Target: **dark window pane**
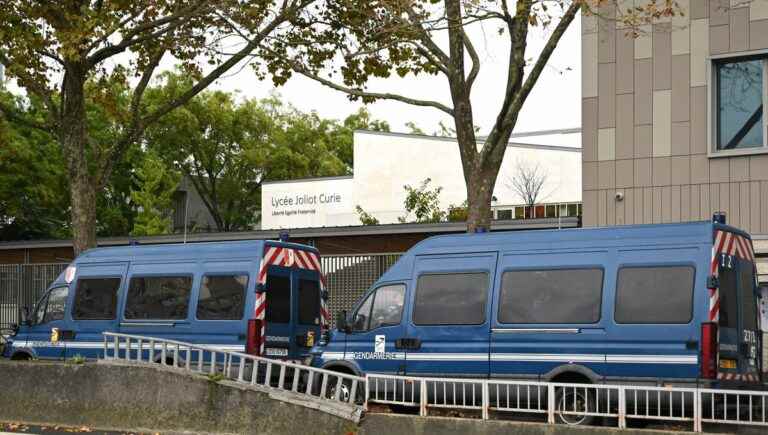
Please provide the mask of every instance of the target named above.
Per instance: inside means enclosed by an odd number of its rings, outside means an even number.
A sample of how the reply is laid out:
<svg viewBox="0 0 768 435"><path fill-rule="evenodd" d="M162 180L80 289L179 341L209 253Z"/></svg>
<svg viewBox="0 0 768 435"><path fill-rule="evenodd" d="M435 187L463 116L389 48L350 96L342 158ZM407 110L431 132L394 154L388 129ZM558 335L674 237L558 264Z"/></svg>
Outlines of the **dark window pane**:
<svg viewBox="0 0 768 435"><path fill-rule="evenodd" d="M163 276L159 277L133 277L130 281L125 311L125 319L131 319L183 320L187 318L192 277L188 276Z"/></svg>
<svg viewBox="0 0 768 435"><path fill-rule="evenodd" d="M120 278L95 278L93 279L79 279L77 283L74 305L72 313L73 318L77 320L108 320L115 319L116 315L117 295L120 284Z"/></svg>
<svg viewBox="0 0 768 435"><path fill-rule="evenodd" d="M545 207L542 205L537 205L539 206L535 206L535 218L541 218L545 217Z"/></svg>
<svg viewBox="0 0 768 435"><path fill-rule="evenodd" d="M561 270L510 271L503 274L499 311L499 321L503 323L524 323L533 324L556 323L594 323L600 320L603 274L602 269L569 269Z"/></svg>
<svg viewBox="0 0 768 435"><path fill-rule="evenodd" d="M413 316L414 323L418 325L478 325L485 322L485 310L488 291L488 273L458 273L456 274L432 274L419 276Z"/></svg>
<svg viewBox="0 0 768 435"><path fill-rule="evenodd" d="M547 205L546 208L546 217L550 218L557 217L557 205Z"/></svg>
<svg viewBox="0 0 768 435"><path fill-rule="evenodd" d="M367 331L369 323L370 316L374 295L373 293L361 304L353 317L351 326L353 331L358 332Z"/></svg>
<svg viewBox="0 0 768 435"><path fill-rule="evenodd" d="M578 205L576 204L569 204L568 207L568 216L578 216Z"/></svg>
<svg viewBox="0 0 768 435"><path fill-rule="evenodd" d="M497 220L511 220L512 218L512 211L513 210L510 209L506 210L498 210L497 213Z"/></svg>
<svg viewBox="0 0 768 435"><path fill-rule="evenodd" d="M201 320L237 320L242 319L244 312L244 308L245 292L247 287L248 275L217 275L215 276L204 276L200 288L197 309L197 318Z"/></svg>
<svg viewBox="0 0 768 435"><path fill-rule="evenodd" d="M515 219L524 219L525 217L525 207L515 207Z"/></svg>
<svg viewBox="0 0 768 435"><path fill-rule="evenodd" d="M299 323L305 325L319 325L320 321L320 293L319 282L316 280L309 280L301 279L299 282L299 292L298 296L299 300Z"/></svg>
<svg viewBox="0 0 768 435"><path fill-rule="evenodd" d="M44 323L51 322L49 321L63 320L65 315L66 307L66 301L68 294L68 287L61 287L51 290L47 299L47 304L42 321Z"/></svg>
<svg viewBox="0 0 768 435"><path fill-rule="evenodd" d="M752 60L720 63L717 68L718 90L718 150L763 147L763 60Z"/></svg>
<svg viewBox="0 0 768 435"><path fill-rule="evenodd" d="M737 312L738 308L736 272L735 269L720 267L718 276L719 284L719 300L720 306L719 321L719 325L724 328L737 328Z"/></svg>
<svg viewBox="0 0 768 435"><path fill-rule="evenodd" d="M289 323L291 319L291 287L290 278L288 277L269 274L266 283L267 292L266 297L266 310L265 317L267 322L280 323Z"/></svg>
<svg viewBox="0 0 768 435"><path fill-rule="evenodd" d="M617 323L651 323L684 324L689 322L692 318L692 303L694 280L694 268L689 266L671 267L628 267L619 269L616 297L615 319Z"/></svg>
<svg viewBox="0 0 768 435"><path fill-rule="evenodd" d="M755 286L755 282L752 263L742 262L740 266L740 278L742 303L743 321L743 329L755 331L757 330L757 304L754 286Z"/></svg>
<svg viewBox="0 0 768 435"><path fill-rule="evenodd" d="M374 329L383 326L399 325L401 322L404 299L405 287L401 285L395 285L391 286L387 286L377 289L372 310L370 329Z"/></svg>

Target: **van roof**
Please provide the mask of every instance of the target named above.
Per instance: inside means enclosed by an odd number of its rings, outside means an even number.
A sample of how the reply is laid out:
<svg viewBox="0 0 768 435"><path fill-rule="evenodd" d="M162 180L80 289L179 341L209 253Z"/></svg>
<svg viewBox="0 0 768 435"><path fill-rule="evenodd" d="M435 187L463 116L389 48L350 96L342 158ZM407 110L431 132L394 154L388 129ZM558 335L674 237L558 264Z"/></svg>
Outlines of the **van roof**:
<svg viewBox="0 0 768 435"><path fill-rule="evenodd" d="M307 250L316 251L315 248L305 245L277 241L249 240L243 241L211 242L179 244L138 245L98 248L88 250L77 257L74 262L75 264L85 262L123 261L144 260L155 258L172 261L177 260L219 259L238 257L248 257L259 260L263 254L264 244L276 245Z"/></svg>
<svg viewBox="0 0 768 435"><path fill-rule="evenodd" d="M587 245L597 242L630 239L691 238L712 237L713 223L706 221L674 224L659 224L584 228L555 230L540 230L505 232L494 232L478 234L471 234L467 233L435 236L425 240L418 246L423 249L438 248L450 246L471 244L476 245L503 245L512 248L518 243L581 242Z"/></svg>

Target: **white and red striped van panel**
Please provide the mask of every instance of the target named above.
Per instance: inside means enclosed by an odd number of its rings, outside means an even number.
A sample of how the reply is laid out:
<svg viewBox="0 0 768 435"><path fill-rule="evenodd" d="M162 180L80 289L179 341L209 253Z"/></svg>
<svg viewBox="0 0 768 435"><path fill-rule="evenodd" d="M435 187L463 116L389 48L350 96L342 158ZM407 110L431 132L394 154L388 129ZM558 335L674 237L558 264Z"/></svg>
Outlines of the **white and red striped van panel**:
<svg viewBox="0 0 768 435"><path fill-rule="evenodd" d="M293 267L308 270L315 271L320 274L320 289L323 294L325 291L326 285L318 255L314 252L304 250L285 247L273 246L265 246L265 251L261 263L258 278L258 283L261 288L257 293L255 308L254 318L260 320L262 325L260 349L263 356L266 333L265 310L266 312L266 292L263 291L263 287L266 283L268 267L274 265L285 267ZM321 297L321 325L323 329L327 328L330 323L330 315L328 310L327 301L324 297Z"/></svg>

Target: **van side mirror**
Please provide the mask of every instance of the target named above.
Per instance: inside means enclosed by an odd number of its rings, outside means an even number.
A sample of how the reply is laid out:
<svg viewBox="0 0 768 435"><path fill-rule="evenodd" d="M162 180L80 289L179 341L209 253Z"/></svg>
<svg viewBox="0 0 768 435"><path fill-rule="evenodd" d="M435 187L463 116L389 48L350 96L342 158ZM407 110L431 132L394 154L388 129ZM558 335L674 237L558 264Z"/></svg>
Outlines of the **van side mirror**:
<svg viewBox="0 0 768 435"><path fill-rule="evenodd" d="M337 313L336 321L336 325L337 329L343 332L349 332L349 327L347 319L347 313L346 309L341 311Z"/></svg>

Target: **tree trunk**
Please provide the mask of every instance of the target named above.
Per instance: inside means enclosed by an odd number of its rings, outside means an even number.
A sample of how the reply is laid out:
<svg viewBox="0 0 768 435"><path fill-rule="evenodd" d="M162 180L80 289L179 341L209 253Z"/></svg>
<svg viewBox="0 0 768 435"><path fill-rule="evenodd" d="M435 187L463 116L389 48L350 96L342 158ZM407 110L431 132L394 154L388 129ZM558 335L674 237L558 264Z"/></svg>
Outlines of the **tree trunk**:
<svg viewBox="0 0 768 435"><path fill-rule="evenodd" d="M88 139L84 92L84 85L86 78L84 65L76 62L67 62L62 92L62 101L59 133L59 140L67 163L71 201L71 223L73 235L73 247L75 255L96 246L96 195L95 178L91 173L88 162Z"/></svg>
<svg viewBox="0 0 768 435"><path fill-rule="evenodd" d="M467 216L467 232L472 233L490 231L491 215L491 204L496 176L490 170L476 170L471 173L467 180L467 199L468 203Z"/></svg>

